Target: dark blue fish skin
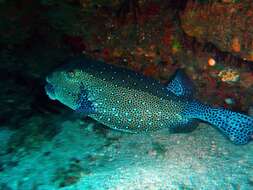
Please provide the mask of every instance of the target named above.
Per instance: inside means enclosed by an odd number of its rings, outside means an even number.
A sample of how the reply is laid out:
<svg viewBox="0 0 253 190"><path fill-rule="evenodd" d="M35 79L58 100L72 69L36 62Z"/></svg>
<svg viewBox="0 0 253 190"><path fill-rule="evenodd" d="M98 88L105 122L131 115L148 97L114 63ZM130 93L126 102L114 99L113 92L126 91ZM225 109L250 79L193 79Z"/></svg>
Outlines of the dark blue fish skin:
<svg viewBox="0 0 253 190"><path fill-rule="evenodd" d="M193 90L191 81L186 77L182 71L177 72L174 79L167 86L155 80L129 70L106 64L102 62L81 58L72 61L66 66L60 68L47 77L47 81L50 85L50 89L46 86L46 91L51 99L56 99L73 109L86 114L98 121L112 128L125 131L132 132L155 130L166 127L173 128L187 127L193 122L200 119L214 125L219 129L236 144L245 144L252 139L253 131L253 119L248 116L226 110L214 108L202 104L193 98Z"/></svg>
<svg viewBox="0 0 253 190"><path fill-rule="evenodd" d="M138 90L144 91L150 93L154 95L163 96L167 97L168 91L165 86L158 81L148 77L146 77L143 75L124 68L118 67L112 65L106 64L103 62L91 60L92 59L80 58L82 59L78 59L72 60L70 64L67 64L63 66L56 70L57 71L67 71L69 72L78 70L81 71L85 71L85 73L92 75L96 78L103 78L104 81L118 85L118 87L131 88Z"/></svg>

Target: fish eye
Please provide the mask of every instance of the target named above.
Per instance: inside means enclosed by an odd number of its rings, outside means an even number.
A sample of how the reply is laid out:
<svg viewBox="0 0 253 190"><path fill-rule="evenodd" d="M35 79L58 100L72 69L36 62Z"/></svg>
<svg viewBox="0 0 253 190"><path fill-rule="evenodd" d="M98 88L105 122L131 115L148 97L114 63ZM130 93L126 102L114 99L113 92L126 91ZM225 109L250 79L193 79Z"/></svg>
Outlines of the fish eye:
<svg viewBox="0 0 253 190"><path fill-rule="evenodd" d="M63 73L63 74L65 78L65 80L69 81L70 82L78 82L79 78L81 74L81 71L80 71L76 69L72 70L68 70Z"/></svg>
<svg viewBox="0 0 253 190"><path fill-rule="evenodd" d="M75 77L75 71L74 70L70 70L66 72L67 77L71 79Z"/></svg>
<svg viewBox="0 0 253 190"><path fill-rule="evenodd" d="M81 75L82 71L77 69L73 69L75 70L70 70L66 72L68 77L70 78L79 77Z"/></svg>

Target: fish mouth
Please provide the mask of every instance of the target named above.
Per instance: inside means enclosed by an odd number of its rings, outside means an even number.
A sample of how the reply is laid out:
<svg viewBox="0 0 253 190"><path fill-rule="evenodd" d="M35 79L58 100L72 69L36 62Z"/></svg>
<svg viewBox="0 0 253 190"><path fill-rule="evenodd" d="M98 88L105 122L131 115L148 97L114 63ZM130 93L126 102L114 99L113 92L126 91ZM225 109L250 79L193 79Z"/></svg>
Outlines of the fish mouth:
<svg viewBox="0 0 253 190"><path fill-rule="evenodd" d="M55 96L55 90L54 86L50 83L49 83L47 79L47 84L45 85L45 89L46 93L49 97L50 99L55 100L56 99Z"/></svg>

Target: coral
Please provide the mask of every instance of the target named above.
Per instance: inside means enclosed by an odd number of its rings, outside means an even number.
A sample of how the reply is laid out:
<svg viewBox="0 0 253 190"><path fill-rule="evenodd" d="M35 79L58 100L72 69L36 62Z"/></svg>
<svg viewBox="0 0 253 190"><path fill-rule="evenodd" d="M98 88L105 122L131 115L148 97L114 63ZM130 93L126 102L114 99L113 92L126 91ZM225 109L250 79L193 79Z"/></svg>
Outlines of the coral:
<svg viewBox="0 0 253 190"><path fill-rule="evenodd" d="M208 65L211 66L215 66L216 64L216 63L215 59L211 58L209 58L208 61Z"/></svg>
<svg viewBox="0 0 253 190"><path fill-rule="evenodd" d="M239 76L240 77L238 72L234 70L230 69L226 69L228 70L223 70L219 72L218 76L220 77L223 82L237 82L239 80Z"/></svg>
<svg viewBox="0 0 253 190"><path fill-rule="evenodd" d="M172 52L173 54L177 53L181 50L182 46L179 41L175 38L174 38L172 42Z"/></svg>
<svg viewBox="0 0 253 190"><path fill-rule="evenodd" d="M154 76L158 73L158 69L156 65L153 64L148 66L144 69L143 73L144 75L148 76L152 77L150 76Z"/></svg>
<svg viewBox="0 0 253 190"><path fill-rule="evenodd" d="M241 50L241 46L240 41L238 37L234 37L233 39L232 37L231 47L232 51L237 52L235 53L239 53Z"/></svg>

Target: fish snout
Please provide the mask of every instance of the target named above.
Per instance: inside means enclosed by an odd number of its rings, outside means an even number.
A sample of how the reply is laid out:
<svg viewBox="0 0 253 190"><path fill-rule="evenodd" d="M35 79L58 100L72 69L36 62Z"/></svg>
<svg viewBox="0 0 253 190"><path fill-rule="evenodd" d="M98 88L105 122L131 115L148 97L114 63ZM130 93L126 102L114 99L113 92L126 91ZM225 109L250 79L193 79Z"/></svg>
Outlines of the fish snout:
<svg viewBox="0 0 253 190"><path fill-rule="evenodd" d="M54 86L50 83L47 82L46 86L45 84L45 90L50 99L55 100L56 99L55 96L55 90Z"/></svg>

